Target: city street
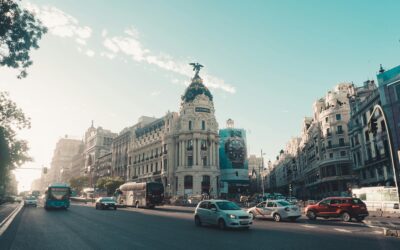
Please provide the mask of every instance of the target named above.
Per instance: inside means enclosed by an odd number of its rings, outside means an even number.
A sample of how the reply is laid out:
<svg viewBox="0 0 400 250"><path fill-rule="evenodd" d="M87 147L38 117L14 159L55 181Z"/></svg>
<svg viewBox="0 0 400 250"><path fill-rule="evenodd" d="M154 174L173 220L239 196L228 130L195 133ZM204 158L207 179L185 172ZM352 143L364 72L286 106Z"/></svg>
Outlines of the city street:
<svg viewBox="0 0 400 250"><path fill-rule="evenodd" d="M73 205L68 211L59 210L47 211L40 207L36 208L24 208L8 229L0 238L0 249L162 249L322 249L336 249L340 248L351 249L399 249L400 239L382 236L382 229L368 227L361 223L343 223L337 220L319 220L312 222L302 218L296 223L287 222L277 223L271 220L256 220L253 227L249 230L232 230L222 231L212 227L195 227L190 209L173 207L161 207L154 210L129 208L106 211L96 210L90 206Z"/></svg>

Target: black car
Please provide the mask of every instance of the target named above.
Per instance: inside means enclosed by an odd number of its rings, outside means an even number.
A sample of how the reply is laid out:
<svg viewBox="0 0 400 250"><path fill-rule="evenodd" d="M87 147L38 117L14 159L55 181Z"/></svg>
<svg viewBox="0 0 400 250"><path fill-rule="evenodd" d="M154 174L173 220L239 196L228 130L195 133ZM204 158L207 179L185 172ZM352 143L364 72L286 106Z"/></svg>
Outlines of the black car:
<svg viewBox="0 0 400 250"><path fill-rule="evenodd" d="M114 198L112 197L101 197L96 200L95 208L98 209L106 209L113 208L115 210L117 209L116 202Z"/></svg>

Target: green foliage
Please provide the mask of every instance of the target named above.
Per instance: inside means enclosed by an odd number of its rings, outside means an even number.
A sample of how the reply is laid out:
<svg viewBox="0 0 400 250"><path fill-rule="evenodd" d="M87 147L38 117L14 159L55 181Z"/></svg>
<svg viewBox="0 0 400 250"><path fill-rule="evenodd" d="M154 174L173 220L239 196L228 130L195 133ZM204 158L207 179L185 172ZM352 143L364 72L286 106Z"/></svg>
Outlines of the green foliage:
<svg viewBox="0 0 400 250"><path fill-rule="evenodd" d="M89 186L89 177L85 176L79 176L81 177L71 178L69 182L69 183L72 189L76 190L78 192L82 191L83 188Z"/></svg>
<svg viewBox="0 0 400 250"><path fill-rule="evenodd" d="M118 187L124 183L125 183L125 181L119 177L102 177L97 180L96 185L97 188L102 189L107 191L107 195L112 195Z"/></svg>
<svg viewBox="0 0 400 250"><path fill-rule="evenodd" d="M32 160L27 153L29 149L26 141L17 139L16 134L16 130L20 130L24 128L30 128L30 119L26 117L22 110L18 108L14 101L9 99L8 93L4 92L0 92L0 194L5 191L5 186L10 180L6 177L9 176L9 171L27 162Z"/></svg>
<svg viewBox="0 0 400 250"><path fill-rule="evenodd" d="M39 49L38 42L41 38L43 34L47 33L47 28L43 26L41 22L33 14L27 10L21 9L18 3L14 0L0 0L0 66L5 66L18 69L21 71L17 78L23 78L27 76L26 70L32 63L29 53L31 49Z"/></svg>

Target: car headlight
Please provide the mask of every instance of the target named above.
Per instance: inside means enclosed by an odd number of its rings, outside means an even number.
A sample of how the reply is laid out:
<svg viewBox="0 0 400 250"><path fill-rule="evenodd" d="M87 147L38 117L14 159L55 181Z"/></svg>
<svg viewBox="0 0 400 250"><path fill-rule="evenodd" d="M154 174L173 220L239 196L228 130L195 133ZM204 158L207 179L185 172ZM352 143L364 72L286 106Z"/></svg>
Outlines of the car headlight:
<svg viewBox="0 0 400 250"><path fill-rule="evenodd" d="M232 214L231 214L227 216L231 219L237 219L237 216Z"/></svg>

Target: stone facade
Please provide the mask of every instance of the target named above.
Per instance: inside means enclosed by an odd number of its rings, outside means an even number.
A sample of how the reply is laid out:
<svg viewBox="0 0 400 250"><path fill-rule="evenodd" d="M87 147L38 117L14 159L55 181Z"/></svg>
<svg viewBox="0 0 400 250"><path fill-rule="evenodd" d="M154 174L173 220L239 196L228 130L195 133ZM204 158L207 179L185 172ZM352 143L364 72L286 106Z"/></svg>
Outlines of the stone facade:
<svg viewBox="0 0 400 250"><path fill-rule="evenodd" d="M320 198L328 196L339 195L348 190L348 187L353 185L354 176L352 174L348 130L347 125L350 118L350 113L349 96L353 95L354 91L353 85L349 83L343 83L336 86L333 91L329 91L325 97L316 101L313 106L313 117L306 117L303 122L302 137L292 139L287 145L285 150L282 150L273 165L272 169L269 173L274 179L269 178L270 190L288 194L291 186L293 193L300 198Z"/></svg>
<svg viewBox="0 0 400 250"><path fill-rule="evenodd" d="M219 178L218 128L217 122L215 118L215 112L211 93L203 84L202 78L196 75L182 97L179 113L175 112L168 112L165 116L150 122L140 122L134 126L134 133L131 140L128 156L131 160L128 168L130 180L137 181L159 181L164 184L166 193L171 196L196 195L206 192L212 195L217 195Z"/></svg>

